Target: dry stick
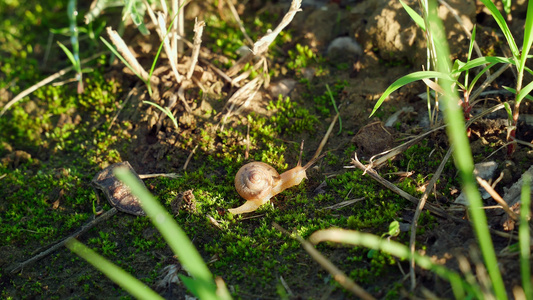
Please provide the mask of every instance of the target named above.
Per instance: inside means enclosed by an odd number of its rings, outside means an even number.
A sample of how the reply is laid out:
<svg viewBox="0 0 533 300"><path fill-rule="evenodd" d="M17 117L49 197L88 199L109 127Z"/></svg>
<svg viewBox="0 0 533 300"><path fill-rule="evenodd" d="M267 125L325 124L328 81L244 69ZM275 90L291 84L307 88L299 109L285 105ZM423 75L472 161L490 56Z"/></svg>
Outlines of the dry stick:
<svg viewBox="0 0 533 300"><path fill-rule="evenodd" d="M428 197L441 174L443 170L445 165L449 159L454 149L449 148L447 152L439 166L435 172L427 187L419 201L413 220L411 227L410 244L411 257L410 262L410 270L411 286L411 290L414 290L416 285L415 270L415 264L414 257L415 249L416 231L419 217L426 203Z"/></svg>
<svg viewBox="0 0 533 300"><path fill-rule="evenodd" d="M48 249L29 259L23 262L16 265L16 266L9 270L10 273L16 273L26 266L35 262L49 255L61 247L64 246L67 241L72 238L76 238L89 230L99 223L108 219L117 213L117 209L113 207L109 210L98 217L89 222L84 225L77 231L71 235L63 239Z"/></svg>
<svg viewBox="0 0 533 300"><path fill-rule="evenodd" d="M218 68L205 59L201 57L199 59L201 63L207 66L219 76L227 82L233 85L232 82L232 80L228 75ZM241 86L238 84L234 84L234 86L239 87Z"/></svg>
<svg viewBox="0 0 533 300"><path fill-rule="evenodd" d="M294 17L297 12L301 11L301 0L293 0L289 10L280 23L274 30L269 32L255 43L252 51L254 55L260 55L266 52L270 45L284 28L292 21Z"/></svg>
<svg viewBox="0 0 533 300"><path fill-rule="evenodd" d="M510 209L508 205L504 199L497 193L487 181L483 179L476 175L476 179L479 185L483 187L490 195L496 202L498 202L505 211L514 221L518 221L519 219L519 215L518 215Z"/></svg>
<svg viewBox="0 0 533 300"><path fill-rule="evenodd" d="M231 77L237 74L254 56L258 56L264 54L268 49L270 45L279 34L293 19L296 13L300 11L301 4L302 0L293 0L289 10L280 23L273 31L269 29L268 33L256 42L251 50L252 52L247 54L243 57L233 66L228 70L226 74Z"/></svg>
<svg viewBox="0 0 533 300"><path fill-rule="evenodd" d="M166 18L168 15L168 8L165 0L160 0L161 8Z"/></svg>
<svg viewBox="0 0 533 300"><path fill-rule="evenodd" d="M256 77L234 93L227 102L226 107L229 103L230 106L227 112L217 126L217 127L221 126L219 130L223 131L225 123L228 117L231 116L238 100L240 100L245 97L248 97L240 107L246 107L250 101L259 89L261 85L262 81L261 77Z"/></svg>
<svg viewBox="0 0 533 300"><path fill-rule="evenodd" d="M147 179L152 178L159 177L174 178L172 179L178 178L183 176L176 173L155 173L153 174L138 174L139 178L143 179Z"/></svg>
<svg viewBox="0 0 533 300"><path fill-rule="evenodd" d="M146 8L152 22L155 26L155 28L161 38L161 33L159 32L159 28L157 19L153 10L151 6L148 2L147 0L142 0Z"/></svg>
<svg viewBox="0 0 533 300"><path fill-rule="evenodd" d="M178 0L178 7L180 8L178 14L178 24L177 33L180 38L177 42L178 51L179 53L184 52L184 43L181 38L185 36L184 23L184 13L185 1L187 0Z"/></svg>
<svg viewBox="0 0 533 300"><path fill-rule="evenodd" d="M170 63L171 68L176 79L177 83L181 83L182 79L182 77L179 73L177 67L177 58L175 59L173 53L171 49L167 32L166 27L166 23L164 15L162 13L158 12L158 20L159 30L161 33L160 37L163 44L163 47L167 55L167 57Z"/></svg>
<svg viewBox="0 0 533 300"><path fill-rule="evenodd" d="M370 158L370 162L366 167L373 168L377 167L391 159L422 139L423 138L432 133L445 128L448 125L442 125L418 136L390 150L385 151ZM477 115L473 117L466 123L465 127L469 127L472 123L485 116L505 107L502 103L494 106L483 111ZM375 157L380 155L385 155L374 161L373 161Z"/></svg>
<svg viewBox="0 0 533 300"><path fill-rule="evenodd" d="M184 92L185 88L185 82L183 82L178 90L178 97L182 102L187 112L192 114L193 112L191 108L187 102L185 96Z"/></svg>
<svg viewBox="0 0 533 300"><path fill-rule="evenodd" d="M258 62L253 65L253 67L246 71L242 73L236 77L232 79L231 84L234 85L238 84L241 81L249 77L252 72L253 71L259 69L263 63L264 60L266 63L266 58L263 56L262 55ZM265 72L263 73L268 74L268 72Z"/></svg>
<svg viewBox="0 0 533 300"><path fill-rule="evenodd" d="M126 97L125 101L119 106L119 110L118 111L113 118L110 124L108 131L110 131L114 124L120 113L127 104L132 97L132 96L135 90L136 91L140 84L137 81L137 83L131 91L130 89L130 91Z"/></svg>
<svg viewBox="0 0 533 300"><path fill-rule="evenodd" d="M110 27L107 27L106 29L111 41L117 48L117 49L123 57L128 63L132 68L135 73L145 82L149 82L151 80L150 76L144 69L137 60L133 54L129 49L126 44L117 32Z"/></svg>
<svg viewBox="0 0 533 300"><path fill-rule="evenodd" d="M291 297L294 297L294 295L292 291L282 276L280 274L280 281L287 292L287 295Z"/></svg>
<svg viewBox="0 0 533 300"><path fill-rule="evenodd" d="M178 40L178 22L174 21L172 26L171 33L172 33L171 38L171 48L173 56L177 62L178 56L178 46L177 48ZM175 15L177 14L179 9L178 0L172 0L171 3L172 14Z"/></svg>
<svg viewBox="0 0 533 300"><path fill-rule="evenodd" d="M65 68L54 74L44 79L36 84L25 90L19 94L5 105L0 113L0 117L13 105L27 96L38 89L46 85L67 73L75 68L71 66L66 68ZM81 64L84 64L88 62L97 58L103 54L109 53L108 51L104 51L96 54L88 58L81 61Z"/></svg>
<svg viewBox="0 0 533 300"><path fill-rule="evenodd" d="M391 159L422 139L428 135L439 130L443 129L447 126L445 125L438 127L428 131L428 132L421 134L414 138L394 148L381 153L374 156L370 158L370 162L368 166L372 168L377 167ZM382 156L374 162L373 159L381 154L385 156Z"/></svg>
<svg viewBox="0 0 533 300"><path fill-rule="evenodd" d="M192 150L187 159L183 167L184 172L185 171L196 150L198 147L198 146L197 144L193 150Z"/></svg>
<svg viewBox="0 0 533 300"><path fill-rule="evenodd" d="M367 292L351 279L341 270L339 269L316 249L312 244L305 240L297 234L292 234L283 228L277 223L273 222L273 227L290 237L298 241L302 246L315 261L321 265L321 267L328 271L336 281L346 289L362 299L376 299Z"/></svg>
<svg viewBox="0 0 533 300"><path fill-rule="evenodd" d="M247 33L239 16L237 11L234 6L231 0L226 0L227 5L228 5L233 16L245 38L251 47L254 43L253 41Z"/></svg>
<svg viewBox="0 0 533 300"><path fill-rule="evenodd" d="M321 153L334 127L336 122L339 117L339 113L337 113L335 117L333 119L326 133L320 143L314 155L310 160L311 161L315 160Z"/></svg>
<svg viewBox="0 0 533 300"><path fill-rule="evenodd" d="M407 193L388 181L383 178L374 170L363 165L358 159L356 153L354 158L351 162L354 166L362 170L379 183L409 201L417 205L419 204L419 199ZM463 222L464 220L449 215L442 209L432 204L428 203L425 206L427 210L441 217L451 219L457 222ZM344 168L350 168L349 166Z"/></svg>
<svg viewBox="0 0 533 300"><path fill-rule="evenodd" d="M193 41L193 47L191 57L191 63L190 68L187 74L186 78L189 79L192 77L195 67L197 63L201 45L202 41L203 27L205 26L205 22L203 21L198 22L197 18L195 18L195 22L194 31L195 33Z"/></svg>

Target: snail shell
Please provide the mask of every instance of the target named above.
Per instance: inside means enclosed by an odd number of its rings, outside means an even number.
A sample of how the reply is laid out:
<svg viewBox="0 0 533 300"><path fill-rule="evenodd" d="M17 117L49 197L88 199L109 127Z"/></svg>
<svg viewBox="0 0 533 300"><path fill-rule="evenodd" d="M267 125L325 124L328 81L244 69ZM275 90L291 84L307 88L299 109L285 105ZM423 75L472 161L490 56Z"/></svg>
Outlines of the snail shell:
<svg viewBox="0 0 533 300"><path fill-rule="evenodd" d="M259 205L263 204L272 197L272 188L277 185L280 179L280 175L274 168L267 164L262 162L251 162L240 168L235 177L235 186L238 193L245 199L249 201L260 201Z"/></svg>

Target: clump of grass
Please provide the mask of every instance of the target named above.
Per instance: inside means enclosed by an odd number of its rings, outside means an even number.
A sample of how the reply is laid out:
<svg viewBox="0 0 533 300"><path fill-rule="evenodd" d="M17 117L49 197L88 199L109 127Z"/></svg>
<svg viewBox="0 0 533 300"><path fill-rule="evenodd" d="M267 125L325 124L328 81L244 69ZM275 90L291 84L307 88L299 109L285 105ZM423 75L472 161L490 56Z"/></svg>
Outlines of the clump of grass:
<svg viewBox="0 0 533 300"><path fill-rule="evenodd" d="M513 59L486 57L481 57L464 63L456 62L456 69L450 65L448 47L441 20L437 18L436 7L436 1L422 2L423 18L413 15L414 19L428 35L428 43L432 55L431 60L436 71L430 71L416 72L400 78L389 87L378 101L372 113L376 111L388 95L399 87L416 80L425 80L428 85L440 93L446 109L444 112L448 135L454 150L455 164L461 176L463 189L469 199L470 211L475 231L492 285L494 296L498 299L507 299L507 296L488 229L486 216L481 208L482 202L473 174L473 161L466 133L464 114L458 105L459 101L456 90L456 86L462 86L468 93L471 89L466 78L464 86L457 81L461 72L467 71L473 67L486 63L490 66L502 62L515 65L520 75L517 80L517 96L513 118L514 125L511 126L510 137L514 133L520 102L529 91L533 90L533 82L521 90L520 88L528 51L520 53L504 20L492 2L481 0L492 13L495 19L502 29L513 54ZM359 245L363 244L374 249L378 248L401 257L410 257L420 266L427 268L450 281L456 298L462 298L468 295L483 298L483 294L478 286L464 280L457 274L449 270L429 264L424 257L418 257L402 245L381 244L376 241L375 237L353 232L343 232L331 230L317 233L310 238L315 242L326 240L332 240L351 243ZM524 39L524 47L529 50L533 41L532 29L533 15L533 6L530 2L526 22L526 31ZM438 84L426 80L430 78L439 78ZM529 256L523 256L525 264L529 265ZM528 212L530 207L521 207ZM480 77L475 77L474 83ZM412 16L412 10L408 10ZM462 108L468 109L468 105Z"/></svg>

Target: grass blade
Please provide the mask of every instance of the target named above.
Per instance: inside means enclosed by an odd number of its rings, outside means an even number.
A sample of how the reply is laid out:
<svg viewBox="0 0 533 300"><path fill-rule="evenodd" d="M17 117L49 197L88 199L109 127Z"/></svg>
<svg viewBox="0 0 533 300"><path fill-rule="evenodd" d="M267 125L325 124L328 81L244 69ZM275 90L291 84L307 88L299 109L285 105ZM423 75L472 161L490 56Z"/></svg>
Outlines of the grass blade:
<svg viewBox="0 0 533 300"><path fill-rule="evenodd" d="M520 52L513 37L507 24L504 18L496 7L491 0L480 0L489 10L502 31L513 54L513 55L517 60L520 56ZM528 11L529 13L529 8Z"/></svg>
<svg viewBox="0 0 533 300"><path fill-rule="evenodd" d="M326 89L327 87L328 93L329 95L333 106L336 113L339 117L338 116L339 124L339 130L338 134L340 134L342 131L342 122L339 111L338 110L337 106L333 97L333 95L328 84L326 84Z"/></svg>
<svg viewBox="0 0 533 300"><path fill-rule="evenodd" d="M84 259L133 296L139 299L164 299L139 280L134 277L130 274L98 254L75 239L71 239L66 243L66 247Z"/></svg>
<svg viewBox="0 0 533 300"><path fill-rule="evenodd" d="M494 290L497 299L507 299L504 283L499 269L497 260L491 237L488 228L486 216L482 208L482 200L473 173L474 167L472 154L466 132L463 113L457 104L459 99L456 92L453 88L453 82L449 80L442 80L441 85L446 91L443 96L443 101L446 108L444 112L445 118L447 125L447 133L455 153L454 157L456 166L462 179L462 186L470 205L470 210L476 235ZM449 51L446 39L435 39L437 58L437 70L443 72L450 70ZM445 37L442 21L438 17L436 11L436 1L432 0L430 11L432 12L429 16L430 29L434 36ZM481 0L485 3L487 0ZM489 1L492 6L494 5Z"/></svg>
<svg viewBox="0 0 533 300"><path fill-rule="evenodd" d="M402 77L391 84L378 100L374 107L372 112L369 117L371 117L379 108L384 101L391 93L395 91L401 87L406 85L412 82L423 79L436 78L440 78L447 79L451 80L451 76L446 73L439 72L433 71L420 71L418 72L414 72Z"/></svg>
<svg viewBox="0 0 533 300"><path fill-rule="evenodd" d="M109 43L105 38L101 37L100 36L101 41L109 48L111 52L121 60L134 74L141 79L142 79L141 75L137 72L135 70L120 53L116 50L114 46Z"/></svg>
<svg viewBox="0 0 533 300"><path fill-rule="evenodd" d="M505 86L501 86L508 91L509 91L514 94L516 94L516 89L509 87ZM529 95L530 94L525 94L525 98L531 101L533 101L533 96ZM527 86L526 87L527 89Z"/></svg>
<svg viewBox="0 0 533 300"><path fill-rule="evenodd" d="M525 98L529 96L528 100L529 99L531 99L531 97L529 94L533 89L533 81L521 89L519 93L518 93L515 102L516 100L517 105L519 105L521 101Z"/></svg>
<svg viewBox="0 0 533 300"><path fill-rule="evenodd" d="M465 298L465 292L476 295L480 299L483 297L479 287L471 285L464 281L459 274L440 265L433 263L429 257L421 255L416 252L412 254L407 246L388 239L384 239L372 234L355 231L340 229L327 229L314 232L309 238L309 241L314 244L317 244L324 241L328 241L366 247L372 249L382 251L402 259L409 259L413 256L417 265L433 272L442 278L448 280L451 284L456 298L461 299Z"/></svg>
<svg viewBox="0 0 533 300"><path fill-rule="evenodd" d="M483 57L477 58L467 62L468 63L464 63L460 61L457 62L459 67L455 70L454 69L454 73L459 73L478 67L482 65L489 64L504 63L516 65L516 61L514 59L510 58L494 56L494 57L490 56L488 57Z"/></svg>
<svg viewBox="0 0 533 300"><path fill-rule="evenodd" d="M176 119L172 113L168 108L164 108L155 103L148 101L143 101L143 103L152 105L153 106L157 108L166 114L172 121L176 129L179 129L178 124Z"/></svg>
<svg viewBox="0 0 533 300"><path fill-rule="evenodd" d="M527 300L533 299L533 290L531 286L530 248L530 237L529 228L530 212L531 178L527 172L524 176L521 192L521 208L520 213L519 236L520 260L522 283L522 287Z"/></svg>
<svg viewBox="0 0 533 300"><path fill-rule="evenodd" d="M426 31L425 23L424 22L423 18L410 7L407 5L401 0L400 1L401 4L405 10L409 15L414 22L424 31Z"/></svg>
<svg viewBox="0 0 533 300"><path fill-rule="evenodd" d="M117 168L114 172L116 177L128 185L132 193L141 201L143 208L174 253L176 254L183 267L192 275L195 280L194 288L199 288L196 283L200 282L200 288L195 290L190 290L201 299L216 299L216 287L214 283L212 274L207 267L202 258L188 237L173 218L153 197L147 189L137 183L135 178L128 170Z"/></svg>
<svg viewBox="0 0 533 300"><path fill-rule="evenodd" d="M58 41L57 42L60 47L64 52L67 56L68 58L71 62L75 70L76 69L78 71L77 65L77 61L75 59L73 54L65 45Z"/></svg>

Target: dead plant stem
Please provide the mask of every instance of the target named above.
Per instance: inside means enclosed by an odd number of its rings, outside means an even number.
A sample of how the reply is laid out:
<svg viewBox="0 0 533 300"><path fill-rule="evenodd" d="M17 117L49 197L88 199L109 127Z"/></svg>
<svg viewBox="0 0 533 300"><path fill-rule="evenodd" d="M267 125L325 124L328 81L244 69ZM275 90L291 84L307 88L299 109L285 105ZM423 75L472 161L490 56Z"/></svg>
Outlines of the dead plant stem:
<svg viewBox="0 0 533 300"><path fill-rule="evenodd" d="M420 215L426 203L427 199L429 195L432 191L443 170L445 165L451 156L453 152L453 148L450 147L447 152L434 174L422 196L419 202L411 225L410 246L411 255L410 262L410 270L411 286L411 290L414 290L416 285L415 268L415 263L414 259L416 236L416 231Z"/></svg>

